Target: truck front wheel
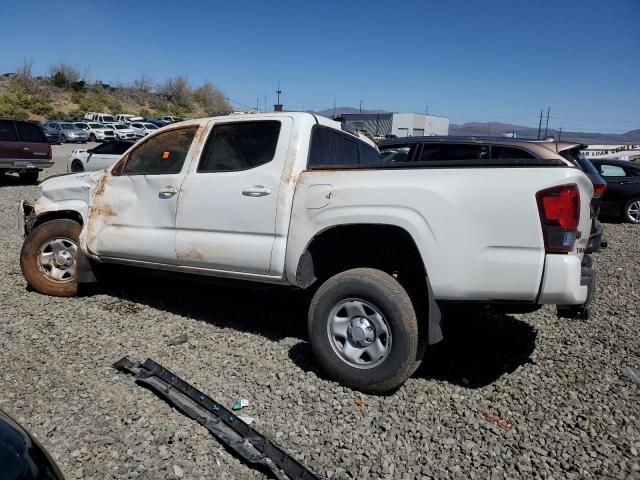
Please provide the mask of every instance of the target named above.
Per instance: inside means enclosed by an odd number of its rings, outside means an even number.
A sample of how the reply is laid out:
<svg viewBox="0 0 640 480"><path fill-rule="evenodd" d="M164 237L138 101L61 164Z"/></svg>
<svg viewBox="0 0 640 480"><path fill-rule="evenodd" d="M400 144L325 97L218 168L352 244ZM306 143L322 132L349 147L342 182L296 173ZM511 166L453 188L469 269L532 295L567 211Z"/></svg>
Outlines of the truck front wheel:
<svg viewBox="0 0 640 480"><path fill-rule="evenodd" d="M65 219L57 219L45 223L38 226L28 235L21 250L20 261L22 272L30 287L40 293L53 296L69 297L77 295L77 278L76 269L78 253L78 239L82 228L76 221Z"/></svg>
<svg viewBox="0 0 640 480"><path fill-rule="evenodd" d="M417 355L419 339L416 315L408 294L396 279L383 271L367 268L357 268L337 274L326 281L318 290L312 300L309 312L308 323L310 342L315 355L322 368L331 376L346 386L365 392L380 393L395 389L404 383L418 367Z"/></svg>

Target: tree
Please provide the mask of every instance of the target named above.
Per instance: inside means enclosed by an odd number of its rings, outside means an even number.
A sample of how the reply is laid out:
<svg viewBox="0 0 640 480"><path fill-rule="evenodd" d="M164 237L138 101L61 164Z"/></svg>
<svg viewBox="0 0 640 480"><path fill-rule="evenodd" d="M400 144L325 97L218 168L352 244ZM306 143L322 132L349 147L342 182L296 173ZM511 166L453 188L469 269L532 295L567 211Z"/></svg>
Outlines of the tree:
<svg viewBox="0 0 640 480"><path fill-rule="evenodd" d="M49 74L54 85L60 88L70 88L79 82L84 80L83 76L77 68L59 61L59 63L49 67Z"/></svg>
<svg viewBox="0 0 640 480"><path fill-rule="evenodd" d="M185 75L179 75L174 78L170 78L163 84L158 87L158 92L177 105L187 109L192 107L192 90L189 84L188 79Z"/></svg>
<svg viewBox="0 0 640 480"><path fill-rule="evenodd" d="M194 99L200 104L207 113L226 112L232 111L221 91L209 82L205 82L204 84L196 89L193 94Z"/></svg>
<svg viewBox="0 0 640 480"><path fill-rule="evenodd" d="M133 86L134 89L140 92L147 94L151 91L152 87L152 79L143 73L139 78L134 81Z"/></svg>

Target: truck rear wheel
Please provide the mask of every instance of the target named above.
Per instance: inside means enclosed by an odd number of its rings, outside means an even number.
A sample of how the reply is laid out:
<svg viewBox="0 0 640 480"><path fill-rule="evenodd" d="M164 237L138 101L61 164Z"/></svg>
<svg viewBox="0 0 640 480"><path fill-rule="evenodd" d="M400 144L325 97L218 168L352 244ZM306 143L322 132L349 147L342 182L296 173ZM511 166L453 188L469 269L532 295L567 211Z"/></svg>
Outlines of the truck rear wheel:
<svg viewBox="0 0 640 480"><path fill-rule="evenodd" d="M30 287L40 293L53 296L69 297L77 295L77 279L76 268L78 252L78 239L82 228L76 221L65 219L57 219L45 223L37 227L28 235L21 250L20 261L22 272Z"/></svg>
<svg viewBox="0 0 640 480"><path fill-rule="evenodd" d="M407 293L397 280L383 271L367 268L356 268L338 274L330 278L318 289L311 302L308 320L309 337L313 351L321 366L328 374L346 386L365 392L378 393L389 391L401 386L417 368L420 362L416 361L419 341L417 319L412 303Z"/></svg>

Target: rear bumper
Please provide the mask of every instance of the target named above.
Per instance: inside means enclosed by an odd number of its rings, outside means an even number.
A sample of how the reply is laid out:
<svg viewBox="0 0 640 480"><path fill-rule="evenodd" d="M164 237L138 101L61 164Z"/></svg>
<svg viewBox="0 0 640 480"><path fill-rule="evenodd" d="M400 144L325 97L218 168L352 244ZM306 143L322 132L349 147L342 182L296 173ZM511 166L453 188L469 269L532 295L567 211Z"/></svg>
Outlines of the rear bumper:
<svg viewBox="0 0 640 480"><path fill-rule="evenodd" d="M545 260L544 277L538 303L543 304L570 305L584 305L591 299L595 285L595 274L591 266L591 256L585 256L585 262L573 255L547 254Z"/></svg>
<svg viewBox="0 0 640 480"><path fill-rule="evenodd" d="M51 167L55 162L51 159L0 159L0 170L19 171L23 171L35 169L42 169Z"/></svg>

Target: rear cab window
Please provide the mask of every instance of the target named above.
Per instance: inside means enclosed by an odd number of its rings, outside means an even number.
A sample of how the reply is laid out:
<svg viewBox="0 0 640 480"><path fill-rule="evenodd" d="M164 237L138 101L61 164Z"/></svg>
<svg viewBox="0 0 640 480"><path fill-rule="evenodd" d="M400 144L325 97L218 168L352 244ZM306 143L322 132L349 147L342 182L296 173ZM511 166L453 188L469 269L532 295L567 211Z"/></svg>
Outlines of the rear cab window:
<svg viewBox="0 0 640 480"><path fill-rule="evenodd" d="M340 168L369 167L381 166L383 162L382 157L376 149L355 137L334 129L322 126L316 126L313 128L308 163L308 168L321 168L325 167Z"/></svg>

